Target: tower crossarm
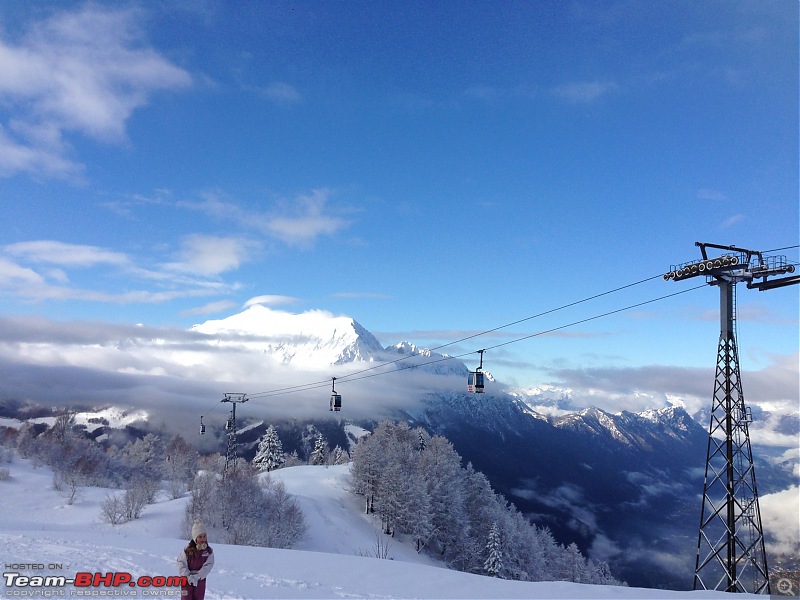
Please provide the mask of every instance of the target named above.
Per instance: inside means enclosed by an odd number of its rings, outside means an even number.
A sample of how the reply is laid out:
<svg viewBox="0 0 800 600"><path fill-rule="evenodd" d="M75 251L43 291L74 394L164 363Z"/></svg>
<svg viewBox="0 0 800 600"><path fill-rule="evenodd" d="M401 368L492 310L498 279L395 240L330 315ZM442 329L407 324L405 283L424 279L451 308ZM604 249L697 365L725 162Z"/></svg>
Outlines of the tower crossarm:
<svg viewBox="0 0 800 600"><path fill-rule="evenodd" d="M665 280L680 281L702 275L706 276L709 285L716 285L722 280L733 284L742 282L746 283L748 288L763 291L800 283L800 276L791 275L795 270L795 266L787 261L784 255L769 255L761 251L748 249L732 245L728 246L708 243L696 242L701 252L701 259L673 265L663 276ZM715 258L709 255L708 249L724 252ZM775 276L783 276L776 280Z"/></svg>

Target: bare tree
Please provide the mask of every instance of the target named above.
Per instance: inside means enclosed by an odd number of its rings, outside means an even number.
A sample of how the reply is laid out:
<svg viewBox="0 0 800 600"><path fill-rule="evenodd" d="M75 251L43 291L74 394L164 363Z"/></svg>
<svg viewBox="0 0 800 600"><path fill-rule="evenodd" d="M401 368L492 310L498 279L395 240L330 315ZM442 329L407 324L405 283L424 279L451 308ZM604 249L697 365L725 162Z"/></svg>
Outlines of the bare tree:
<svg viewBox="0 0 800 600"><path fill-rule="evenodd" d="M165 451L164 469L170 495L174 499L181 497L187 490L196 472L199 458L198 452L180 435L175 435L166 446Z"/></svg>
<svg viewBox="0 0 800 600"><path fill-rule="evenodd" d="M118 494L108 494L105 499L101 502L101 511L100 516L101 520L112 525L120 524L126 522L123 503Z"/></svg>

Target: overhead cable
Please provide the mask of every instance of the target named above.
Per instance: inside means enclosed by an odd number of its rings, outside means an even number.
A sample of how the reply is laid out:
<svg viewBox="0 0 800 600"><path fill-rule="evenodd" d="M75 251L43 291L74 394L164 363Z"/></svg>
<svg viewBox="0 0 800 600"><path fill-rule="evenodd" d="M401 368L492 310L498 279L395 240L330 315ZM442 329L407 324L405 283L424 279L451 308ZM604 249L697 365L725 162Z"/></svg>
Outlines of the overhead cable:
<svg viewBox="0 0 800 600"><path fill-rule="evenodd" d="M663 277L659 274L572 302L490 329L466 336L456 340L427 349L432 352L472 339L485 335L537 318L550 314L636 286ZM406 355L391 361L382 362L379 364L356 371L342 378L353 380L354 376L392 365L412 358L419 355ZM302 391L310 385L312 390L328 381L326 380L303 385L293 386L249 395L251 398L274 394L280 392Z"/></svg>
<svg viewBox="0 0 800 600"><path fill-rule="evenodd" d="M486 347L485 350L494 349L536 337L542 336L571 327L637 308L706 287L704 284L637 303L563 325L527 335L492 346ZM412 365L403 365L392 371L362 374L375 368L361 370L350 374L337 377L337 381L351 382L398 372L465 357L475 353L475 350L461 354L436 358ZM317 389L329 386L329 380L325 381L279 389L250 395L251 398L258 397L267 397ZM381 364L383 365L393 364L399 361Z"/></svg>

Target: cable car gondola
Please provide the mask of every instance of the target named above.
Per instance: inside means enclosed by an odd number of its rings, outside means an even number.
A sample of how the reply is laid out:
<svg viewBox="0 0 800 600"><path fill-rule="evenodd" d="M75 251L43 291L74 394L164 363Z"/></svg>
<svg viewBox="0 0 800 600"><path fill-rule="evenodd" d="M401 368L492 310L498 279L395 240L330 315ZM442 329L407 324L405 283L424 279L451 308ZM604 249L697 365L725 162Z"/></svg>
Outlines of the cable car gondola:
<svg viewBox="0 0 800 600"><path fill-rule="evenodd" d="M468 392L473 393L484 393L484 374L482 371L483 354L485 350L479 350L480 358L480 366L474 371L470 371L468 377Z"/></svg>
<svg viewBox="0 0 800 600"><path fill-rule="evenodd" d="M334 376L332 379L332 394L330 400L330 411L340 411L342 404L342 396L336 392L335 387L335 382L336 378Z"/></svg>
<svg viewBox="0 0 800 600"><path fill-rule="evenodd" d="M205 432L206 428L204 423L203 422L203 417L201 414L200 421L200 434L205 434Z"/></svg>

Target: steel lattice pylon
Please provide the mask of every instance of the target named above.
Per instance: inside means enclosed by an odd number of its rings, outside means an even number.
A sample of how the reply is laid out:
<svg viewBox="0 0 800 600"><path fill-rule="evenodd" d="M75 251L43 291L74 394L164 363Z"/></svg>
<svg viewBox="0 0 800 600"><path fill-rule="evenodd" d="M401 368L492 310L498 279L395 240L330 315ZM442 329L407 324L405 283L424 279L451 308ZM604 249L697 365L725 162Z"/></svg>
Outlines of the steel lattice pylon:
<svg viewBox="0 0 800 600"><path fill-rule="evenodd" d="M794 274L795 266L786 262L786 256L769 256L763 252L730 246L723 246L698 242L703 260L673 266L664 276L665 280L680 281L698 276L705 276L709 284L720 287L720 332L710 424L703 495L693 588L764 594L770 594L769 575L748 426L753 419L744 402L735 332L736 307L735 285L744 281L749 289L770 290L800 283L800 276ZM725 255L716 258L708 257L707 248L726 251Z"/></svg>
<svg viewBox="0 0 800 600"><path fill-rule="evenodd" d="M735 332L734 282L720 281L721 305L721 330L718 350L712 410L710 420L706 468L693 589L714 589L732 592L770 593L769 578L754 467L748 429L751 414L744 402Z"/></svg>
<svg viewBox="0 0 800 600"><path fill-rule="evenodd" d="M230 467L235 475L236 467L237 449L236 410L236 404L248 401L247 395L239 393L232 394L227 392L223 398L222 403L232 403L231 416L226 422L227 440L227 444L225 462L223 473L223 481L227 478Z"/></svg>

